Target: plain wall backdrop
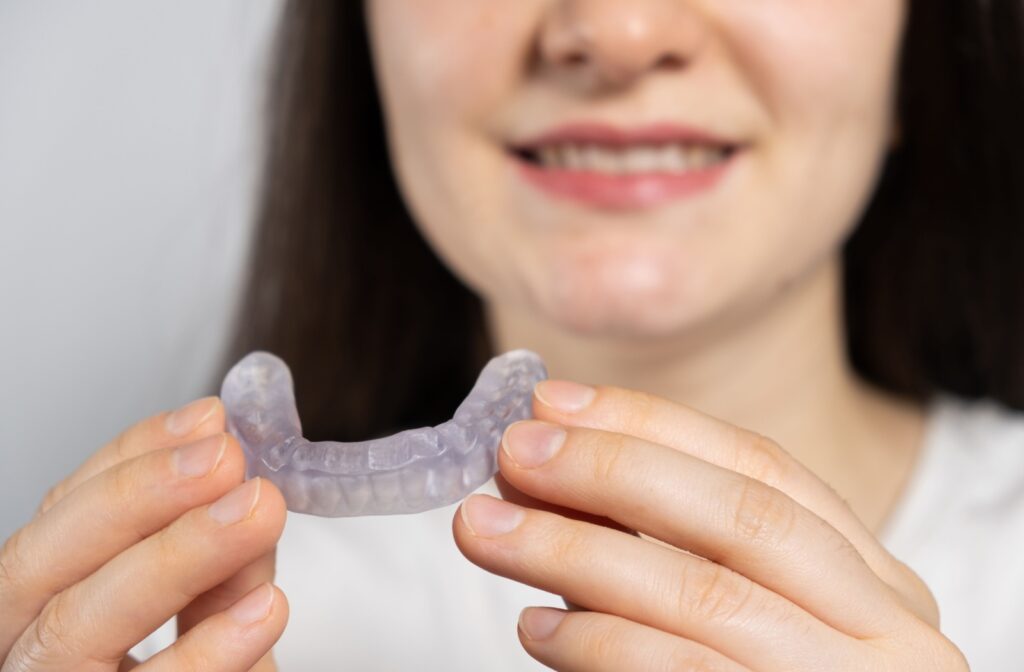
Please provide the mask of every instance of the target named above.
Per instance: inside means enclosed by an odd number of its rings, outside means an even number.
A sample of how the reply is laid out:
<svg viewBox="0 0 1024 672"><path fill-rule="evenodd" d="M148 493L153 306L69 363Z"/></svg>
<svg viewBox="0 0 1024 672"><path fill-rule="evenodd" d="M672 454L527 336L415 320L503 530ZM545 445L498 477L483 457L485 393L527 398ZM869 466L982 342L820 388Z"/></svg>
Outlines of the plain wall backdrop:
<svg viewBox="0 0 1024 672"><path fill-rule="evenodd" d="M279 12L280 0L1 0L0 5L0 542L28 520L45 492L129 424L202 395L226 343L228 320L239 290L260 166L259 128L269 40Z"/></svg>

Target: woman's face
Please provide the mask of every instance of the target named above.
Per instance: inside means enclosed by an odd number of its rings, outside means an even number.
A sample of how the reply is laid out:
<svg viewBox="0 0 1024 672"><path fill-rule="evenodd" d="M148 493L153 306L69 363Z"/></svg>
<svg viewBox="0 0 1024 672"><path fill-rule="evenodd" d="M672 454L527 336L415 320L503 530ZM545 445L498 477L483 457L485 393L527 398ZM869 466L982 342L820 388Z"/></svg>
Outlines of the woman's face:
<svg viewBox="0 0 1024 672"><path fill-rule="evenodd" d="M783 287L834 257L866 205L890 142L898 55L905 18L904 0L369 0L367 18L389 134L390 153L402 191L424 237L452 271L490 303L513 305L574 333L634 337L672 334L712 320L756 310Z"/></svg>

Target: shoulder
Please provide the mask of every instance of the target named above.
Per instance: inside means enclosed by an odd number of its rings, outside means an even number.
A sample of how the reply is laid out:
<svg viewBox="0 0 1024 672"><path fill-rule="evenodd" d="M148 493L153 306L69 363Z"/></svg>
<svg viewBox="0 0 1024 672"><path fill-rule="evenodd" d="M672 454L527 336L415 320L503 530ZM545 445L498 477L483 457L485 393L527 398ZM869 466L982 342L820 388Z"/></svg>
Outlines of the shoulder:
<svg viewBox="0 0 1024 672"><path fill-rule="evenodd" d="M932 590L942 613L942 632L961 649L976 669L1012 669L1020 657L1018 625L1024 616L1024 608L1019 597L1024 586L1024 471L1024 414L990 399L970 400L949 396L934 399L921 470L902 517L888 539L889 550L913 568Z"/></svg>
<svg viewBox="0 0 1024 672"><path fill-rule="evenodd" d="M992 399L969 400L944 394L935 400L929 440L949 470L955 469L962 485L971 492L975 504L1006 502L1007 497L1017 500L1018 507L1024 509L1024 412L1010 408Z"/></svg>
<svg viewBox="0 0 1024 672"><path fill-rule="evenodd" d="M935 402L935 438L946 443L949 448L967 452L979 458L989 460L1018 460L1024 465L1024 412L1010 408L997 401L988 398L972 400L942 394Z"/></svg>

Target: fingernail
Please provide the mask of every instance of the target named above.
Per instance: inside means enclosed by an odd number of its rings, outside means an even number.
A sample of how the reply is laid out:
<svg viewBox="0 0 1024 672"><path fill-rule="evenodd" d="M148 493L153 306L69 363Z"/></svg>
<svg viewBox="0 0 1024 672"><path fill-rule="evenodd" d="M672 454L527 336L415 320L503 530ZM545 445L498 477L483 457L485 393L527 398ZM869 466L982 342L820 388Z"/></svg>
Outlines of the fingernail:
<svg viewBox="0 0 1024 672"><path fill-rule="evenodd" d="M563 412L573 413L581 411L591 403L596 396L596 389L589 386L565 380L545 380L537 383L534 388L534 393L539 401L550 407Z"/></svg>
<svg viewBox="0 0 1024 672"><path fill-rule="evenodd" d="M248 516L255 506L259 498L261 478L257 477L245 482L228 493L208 507L208 515L218 522L224 525L235 523Z"/></svg>
<svg viewBox="0 0 1024 672"><path fill-rule="evenodd" d="M528 420L522 420L511 424L506 429L503 436L502 447L505 452L518 466L526 468L535 468L547 462L560 450L566 438L566 432L563 428L547 422Z"/></svg>
<svg viewBox="0 0 1024 672"><path fill-rule="evenodd" d="M193 401L170 414L165 421L166 431L175 436L183 436L187 435L212 415L216 407L218 398L214 396Z"/></svg>
<svg viewBox="0 0 1024 672"><path fill-rule="evenodd" d="M520 507L487 495L473 495L465 500L460 509L463 521L476 536L490 537L502 535L512 531L521 523L524 517L524 512Z"/></svg>
<svg viewBox="0 0 1024 672"><path fill-rule="evenodd" d="M521 612L519 620L519 627L530 640L544 640L551 636L568 612L560 609L541 607L528 607Z"/></svg>
<svg viewBox="0 0 1024 672"><path fill-rule="evenodd" d="M274 598L274 591L270 583L264 583L253 590L242 598L228 609L228 613L238 624L245 625L262 620L269 615Z"/></svg>
<svg viewBox="0 0 1024 672"><path fill-rule="evenodd" d="M210 473L220 461L226 444L226 434L218 434L175 449L173 456L174 465L178 474L182 476L191 478L204 476Z"/></svg>

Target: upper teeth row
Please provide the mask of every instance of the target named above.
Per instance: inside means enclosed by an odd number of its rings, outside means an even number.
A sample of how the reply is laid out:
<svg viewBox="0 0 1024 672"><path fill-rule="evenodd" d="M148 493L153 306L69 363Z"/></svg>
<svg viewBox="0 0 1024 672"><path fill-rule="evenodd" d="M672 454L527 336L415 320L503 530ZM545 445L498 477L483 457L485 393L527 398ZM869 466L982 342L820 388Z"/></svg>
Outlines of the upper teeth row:
<svg viewBox="0 0 1024 672"><path fill-rule="evenodd" d="M565 144L561 145L549 145L539 148L535 154L543 167L621 174L656 172L683 172L703 169L721 162L727 157L727 149L720 147L674 144L615 148L606 146Z"/></svg>

